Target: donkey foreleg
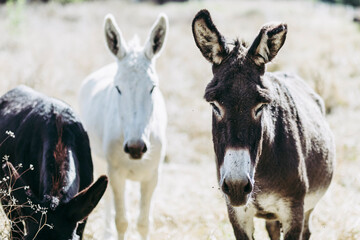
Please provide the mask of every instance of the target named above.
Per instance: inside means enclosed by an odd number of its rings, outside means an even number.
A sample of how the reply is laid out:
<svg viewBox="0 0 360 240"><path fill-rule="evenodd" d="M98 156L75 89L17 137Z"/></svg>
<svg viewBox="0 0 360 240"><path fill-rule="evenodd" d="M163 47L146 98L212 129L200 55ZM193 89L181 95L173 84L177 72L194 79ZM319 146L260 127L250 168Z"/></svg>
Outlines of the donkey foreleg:
<svg viewBox="0 0 360 240"><path fill-rule="evenodd" d="M149 227L151 219L151 204L152 196L158 181L158 174L157 169L156 171L153 175L149 180L145 180L141 182L141 193L140 212L137 226L140 234L142 238L142 240L146 240L150 237L148 237Z"/></svg>
<svg viewBox="0 0 360 240"><path fill-rule="evenodd" d="M228 206L227 204L228 210L229 218L233 228L236 239L237 240L251 240L255 238L253 238L254 228L254 224L253 219L255 214L253 209L250 209L246 207L233 207L228 204Z"/></svg>
<svg viewBox="0 0 360 240"><path fill-rule="evenodd" d="M121 174L121 172L115 170L110 168L109 170L109 174L111 186L113 191L114 198L114 202L116 213L115 218L115 222L118 234L118 239L120 240L124 240L125 238L125 234L128 226L128 222L126 214L125 195L125 187L126 179L124 178L124 174Z"/></svg>
<svg viewBox="0 0 360 240"><path fill-rule="evenodd" d="M305 213L304 225L303 229L302 240L306 240L310 239L311 233L310 228L309 224L310 226L310 220L311 214L313 210L313 209L309 210Z"/></svg>
<svg viewBox="0 0 360 240"><path fill-rule="evenodd" d="M266 223L266 229L268 233L271 240L280 240L280 223L279 221L267 220Z"/></svg>
<svg viewBox="0 0 360 240"><path fill-rule="evenodd" d="M287 220L281 220L284 234L284 240L302 240L302 234L304 222L305 217L304 216L303 204L299 204L295 207L293 206L287 217L286 216Z"/></svg>

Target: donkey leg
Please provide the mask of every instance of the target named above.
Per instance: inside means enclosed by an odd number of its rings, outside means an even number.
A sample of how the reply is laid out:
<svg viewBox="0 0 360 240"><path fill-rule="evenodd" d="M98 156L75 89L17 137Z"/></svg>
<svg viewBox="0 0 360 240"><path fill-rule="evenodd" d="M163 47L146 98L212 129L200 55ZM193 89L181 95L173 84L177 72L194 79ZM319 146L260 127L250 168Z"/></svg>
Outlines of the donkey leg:
<svg viewBox="0 0 360 240"><path fill-rule="evenodd" d="M255 214L253 209L251 209L244 207L233 207L228 204L227 203L229 218L233 228L236 239L237 240L249 240L253 239L254 227L253 219Z"/></svg>
<svg viewBox="0 0 360 240"><path fill-rule="evenodd" d="M118 234L118 239L120 240L124 240L125 238L126 231L128 226L128 221L126 216L125 195L125 186L126 180L123 176L125 175L118 172L120 171L113 170L109 169L109 175L113 192L114 198L114 202L116 214L115 217L115 222Z"/></svg>
<svg viewBox="0 0 360 240"><path fill-rule="evenodd" d="M137 223L138 230L143 240L147 240L148 238L149 226L151 215L151 204L152 196L158 181L158 172L156 171L150 180L144 181L141 182L141 195L140 210L140 214L138 220L138 225Z"/></svg>
<svg viewBox="0 0 360 240"><path fill-rule="evenodd" d="M308 210L305 214L304 225L303 231L302 240L306 240L310 239L311 234L309 224L311 214L313 210L314 209L312 209Z"/></svg>
<svg viewBox="0 0 360 240"><path fill-rule="evenodd" d="M281 219L282 226L284 233L284 240L300 240L302 239L302 235L304 219L304 215L303 204L296 204L298 205L292 207L291 210L286 218L287 219Z"/></svg>
<svg viewBox="0 0 360 240"><path fill-rule="evenodd" d="M268 233L271 240L280 240L280 222L278 221L266 221L266 228Z"/></svg>

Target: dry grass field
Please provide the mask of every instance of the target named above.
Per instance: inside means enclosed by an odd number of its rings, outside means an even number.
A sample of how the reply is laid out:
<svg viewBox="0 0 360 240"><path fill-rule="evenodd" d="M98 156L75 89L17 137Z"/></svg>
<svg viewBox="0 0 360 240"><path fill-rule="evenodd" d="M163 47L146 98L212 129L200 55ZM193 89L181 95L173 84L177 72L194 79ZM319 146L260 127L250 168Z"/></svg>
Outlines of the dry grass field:
<svg viewBox="0 0 360 240"><path fill-rule="evenodd" d="M237 37L252 41L263 23L278 20L288 23L288 34L287 41L275 60L268 67L269 71L289 71L297 73L307 80L325 99L329 112L328 119L336 137L337 147L337 164L334 180L329 190L314 212L312 219L313 239L330 240L360 240L360 46L360 26L352 22L353 12L350 8L320 4L310 1L193 1L181 4L172 3L159 6L148 4L140 4L111 0L60 5L56 3L27 5L23 7L0 6L0 95L19 84L26 84L46 94L62 99L78 110L77 95L81 82L88 74L113 60L105 47L102 25L104 16L110 12L114 14L125 38L130 41L136 33L143 43L150 28L159 13L164 12L169 16L170 30L165 50L156 64L161 88L166 100L169 122L167 134L168 138L167 158L162 168L162 176L154 198L154 219L151 235L151 240L217 240L234 239L228 219L223 197L218 189L211 138L211 109L203 99L204 88L211 78L211 67L201 55L194 43L191 31L191 22L198 9L209 8L220 31L231 40ZM129 183L130 228L129 239L140 239L135 228L139 190L137 183ZM102 214L103 201L90 219L86 231L86 239L101 239L101 232L104 228ZM255 239L267 239L263 220L256 220Z"/></svg>

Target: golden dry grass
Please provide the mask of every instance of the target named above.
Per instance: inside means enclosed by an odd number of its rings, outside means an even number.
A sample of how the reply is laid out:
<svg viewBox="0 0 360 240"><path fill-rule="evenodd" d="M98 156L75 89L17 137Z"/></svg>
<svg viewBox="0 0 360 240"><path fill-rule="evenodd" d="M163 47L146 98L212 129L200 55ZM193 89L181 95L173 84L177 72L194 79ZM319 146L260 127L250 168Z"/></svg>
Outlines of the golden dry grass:
<svg viewBox="0 0 360 240"><path fill-rule="evenodd" d="M198 9L209 8L220 31L231 40L237 37L251 41L265 22L279 20L288 23L289 29L287 41L277 57L267 69L296 72L308 81L324 98L331 113L328 118L336 137L338 154L336 172L333 184L313 214L313 239L346 240L360 239L360 160L360 134L360 100L360 28L351 22L353 11L342 7L335 7L304 1L198 1L182 4L168 4L161 6L146 4L134 4L117 1L100 1L66 5L52 4L27 6L19 13L0 5L0 94L21 83L29 85L40 91L68 102L77 110L77 93L82 80L86 75L113 60L105 47L102 28L103 18L109 12L114 14L125 37L129 41L136 33L143 41L158 13L164 12L169 16L170 32L165 50L157 63L161 87L166 99L169 119L167 162L163 166L163 173L154 200L154 222L151 235L152 240L233 239L232 229L228 221L224 201L217 187L214 160L211 139L211 109L202 98L205 86L211 78L211 66L203 58L193 42L191 31L191 22ZM129 239L139 239L134 228L138 201L138 185L130 183L129 213L131 222ZM86 230L86 239L99 239L102 223L101 206L91 217ZM256 239L267 239L262 220L256 220ZM20 23L16 25L16 16L20 16Z"/></svg>

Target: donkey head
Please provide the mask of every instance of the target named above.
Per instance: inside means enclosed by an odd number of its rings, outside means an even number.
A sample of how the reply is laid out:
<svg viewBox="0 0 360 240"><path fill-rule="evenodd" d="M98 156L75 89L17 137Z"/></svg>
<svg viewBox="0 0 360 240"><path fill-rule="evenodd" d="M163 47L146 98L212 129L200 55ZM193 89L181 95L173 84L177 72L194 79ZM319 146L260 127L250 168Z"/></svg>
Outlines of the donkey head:
<svg viewBox="0 0 360 240"><path fill-rule="evenodd" d="M32 193L31 189L27 189L25 193L19 190L13 192L14 197L20 202L24 203L28 202L31 206L21 207L20 219L25 221L24 239L42 239L65 240L77 240L82 237L83 229L78 229L78 224L86 218L96 206L106 190L108 182L108 178L105 176L100 176L98 180L87 188L83 190L76 195L68 202L59 204L59 206L54 209L51 208L51 203L40 200ZM3 168L9 176L13 176L15 182L14 189L20 189L27 185L23 180L20 175L15 169L10 162L7 162L7 167ZM19 228L15 230L21 231ZM10 170L12 173L8 174Z"/></svg>
<svg viewBox="0 0 360 240"><path fill-rule="evenodd" d="M108 178L105 176L100 176L98 180L87 188L81 191L68 202L60 205L54 210L49 209L43 219L44 223L51 224L51 228L45 226L44 228L39 231L39 225L41 222L28 221L27 231L28 232L24 239L43 239L66 240L76 240L82 238L83 229L77 229L79 223L88 217L88 216L96 206L105 192L108 182Z"/></svg>
<svg viewBox="0 0 360 240"><path fill-rule="evenodd" d="M225 39L219 32L213 22L207 10L201 10L193 20L192 29L196 44L205 58L213 64L213 78L206 88L205 95L206 101L210 103L213 109L213 140L215 153L217 158L218 176L220 186L230 204L234 206L239 206L247 203L254 184L254 173L261 151L265 119L271 100L270 91L263 76L265 72L265 64L273 59L284 43L287 30L286 24L278 23L264 25L250 47L238 41L234 43L234 47L230 50L230 45L226 43Z"/></svg>
<svg viewBox="0 0 360 240"><path fill-rule="evenodd" d="M107 45L112 54L116 57L118 69L114 81L114 90L117 95L120 111L120 118L124 127L124 151L129 154L132 159L140 159L148 148L150 133L149 126L154 107L154 100L158 94L160 94L158 87L158 78L155 69L155 60L160 54L165 42L168 26L167 17L161 13L153 26L144 47L142 48L135 46L129 47L126 43L112 15L107 15L105 19L105 35Z"/></svg>

